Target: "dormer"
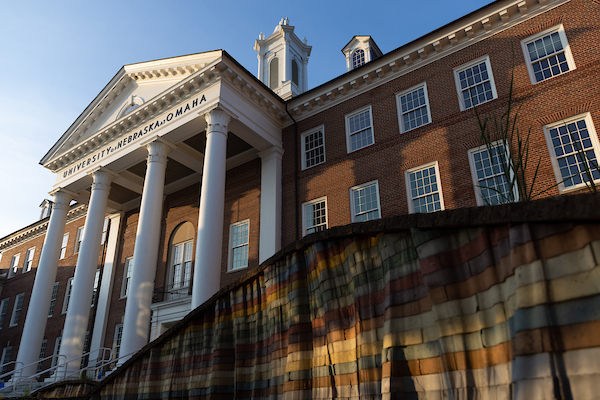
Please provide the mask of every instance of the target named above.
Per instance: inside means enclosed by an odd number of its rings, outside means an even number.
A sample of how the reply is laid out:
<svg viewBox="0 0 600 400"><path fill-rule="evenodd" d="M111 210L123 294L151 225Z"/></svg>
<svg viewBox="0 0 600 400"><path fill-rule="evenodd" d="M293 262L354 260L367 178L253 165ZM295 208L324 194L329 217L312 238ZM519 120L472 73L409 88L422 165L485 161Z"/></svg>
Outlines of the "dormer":
<svg viewBox="0 0 600 400"><path fill-rule="evenodd" d="M289 25L289 18L283 18L275 28L272 34L267 37L261 32L255 43L254 49L258 54L258 78L266 85L283 99L287 100L308 90L308 81L307 66L312 47L307 45L307 39L300 40L294 32L294 26Z"/></svg>
<svg viewBox="0 0 600 400"><path fill-rule="evenodd" d="M53 202L47 199L43 199L45 200L38 206L41 208L40 217L39 219L41 220L47 217L49 217L52 211L53 206Z"/></svg>
<svg viewBox="0 0 600 400"><path fill-rule="evenodd" d="M383 55L373 39L369 36L354 36L353 38L342 50L346 58L347 67L347 71L355 69L365 64L378 58Z"/></svg>

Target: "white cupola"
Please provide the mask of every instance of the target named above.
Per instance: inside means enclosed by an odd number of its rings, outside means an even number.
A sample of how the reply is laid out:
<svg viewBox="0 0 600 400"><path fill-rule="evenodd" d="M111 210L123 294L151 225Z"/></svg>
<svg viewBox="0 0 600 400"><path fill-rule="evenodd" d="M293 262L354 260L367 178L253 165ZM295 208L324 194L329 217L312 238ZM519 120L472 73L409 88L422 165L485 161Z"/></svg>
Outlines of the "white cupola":
<svg viewBox="0 0 600 400"><path fill-rule="evenodd" d="M288 17L282 19L268 38L261 32L255 43L254 49L258 54L258 79L285 100L287 100L308 90L308 81L307 66L312 47L307 45L307 39L300 40L294 32L294 27L289 24Z"/></svg>
<svg viewBox="0 0 600 400"><path fill-rule="evenodd" d="M348 71L355 69L365 64L378 58L383 55L373 39L369 36L354 36L352 39L342 50L346 58L347 70Z"/></svg>

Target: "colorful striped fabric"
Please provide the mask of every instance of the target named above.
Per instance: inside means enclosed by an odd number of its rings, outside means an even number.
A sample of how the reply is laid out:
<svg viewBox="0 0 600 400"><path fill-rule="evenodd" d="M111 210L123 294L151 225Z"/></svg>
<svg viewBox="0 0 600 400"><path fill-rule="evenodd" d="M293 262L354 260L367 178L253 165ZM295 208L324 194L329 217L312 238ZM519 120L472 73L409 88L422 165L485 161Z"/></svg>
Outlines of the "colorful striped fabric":
<svg viewBox="0 0 600 400"><path fill-rule="evenodd" d="M581 223L525 223L510 225L456 229L418 229L317 241L288 253L198 309L110 376L92 396L104 399L160 399L167 398L222 399L548 399L560 398L591 399L600 397L600 225Z"/></svg>

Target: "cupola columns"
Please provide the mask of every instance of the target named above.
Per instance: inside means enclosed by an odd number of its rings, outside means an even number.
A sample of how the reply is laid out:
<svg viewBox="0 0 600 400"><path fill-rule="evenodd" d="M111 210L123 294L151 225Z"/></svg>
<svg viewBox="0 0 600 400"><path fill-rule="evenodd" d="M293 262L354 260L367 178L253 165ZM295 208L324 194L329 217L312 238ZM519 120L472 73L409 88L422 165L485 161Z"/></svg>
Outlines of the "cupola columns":
<svg viewBox="0 0 600 400"><path fill-rule="evenodd" d="M151 312L151 307L156 271L160 235L167 156L173 147L162 139L151 141L146 147L148 152L146 172L143 190L134 251L132 271L124 318L120 355L125 357L118 362L119 365L126 361L132 353L139 350L148 343Z"/></svg>
<svg viewBox="0 0 600 400"><path fill-rule="evenodd" d="M312 47L307 45L306 39L300 40L294 32L294 26L291 26L288 18L283 18L275 28L272 34L266 38L262 32L256 41L254 48L258 55L258 78L266 85L283 99L287 100L308 90L308 75L306 69Z"/></svg>
<svg viewBox="0 0 600 400"><path fill-rule="evenodd" d="M39 261L21 339L21 345L17 356L16 365L27 367L21 372L21 377L27 377L36 373L39 354L45 331L53 288L58 268L62 240L65 230L69 206L73 197L70 192L60 189L52 193L55 199Z"/></svg>

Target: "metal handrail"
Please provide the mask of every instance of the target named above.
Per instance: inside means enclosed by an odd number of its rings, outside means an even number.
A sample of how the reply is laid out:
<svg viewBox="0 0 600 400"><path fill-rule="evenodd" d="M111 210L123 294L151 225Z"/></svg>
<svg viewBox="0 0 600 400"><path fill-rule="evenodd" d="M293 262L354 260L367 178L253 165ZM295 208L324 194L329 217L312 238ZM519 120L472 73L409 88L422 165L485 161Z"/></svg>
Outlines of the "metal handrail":
<svg viewBox="0 0 600 400"><path fill-rule="evenodd" d="M100 360L104 361L106 351L108 351L109 360L112 354L112 349L106 348L99 348L72 359L64 362L51 367L45 370L25 378L18 376L17 378L13 377L12 385L14 391L18 384L24 381L31 381L38 377L43 375L46 373L54 371L56 373L61 367L65 367L63 371L59 371L63 373L62 380L64 380L68 377L74 376L79 376L81 372L88 367L82 368L71 374L67 375L67 370L66 366L72 362L83 359L85 357L91 358L91 354L98 352L98 356L96 360ZM62 358L66 359L66 356L62 355L54 355L46 358L46 359L52 357L52 358L57 357L58 359ZM40 359L38 362L27 365L29 366L39 363ZM22 367L19 372L21 372L26 367ZM100 358L100 352L102 352L102 358Z"/></svg>
<svg viewBox="0 0 600 400"><path fill-rule="evenodd" d="M17 368L16 370L17 364L24 364L21 362L15 361L11 361L13 362L10 362L0 365L0 370L6 368L4 367L8 366L12 364L15 364L15 368L12 370L0 375L0 379L2 379L7 376L13 375L17 370Z"/></svg>

